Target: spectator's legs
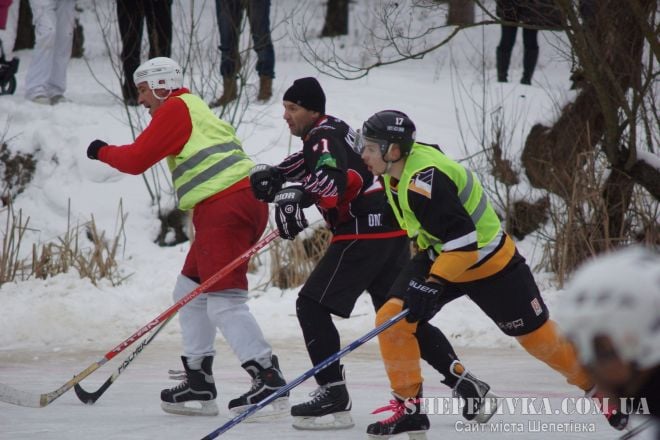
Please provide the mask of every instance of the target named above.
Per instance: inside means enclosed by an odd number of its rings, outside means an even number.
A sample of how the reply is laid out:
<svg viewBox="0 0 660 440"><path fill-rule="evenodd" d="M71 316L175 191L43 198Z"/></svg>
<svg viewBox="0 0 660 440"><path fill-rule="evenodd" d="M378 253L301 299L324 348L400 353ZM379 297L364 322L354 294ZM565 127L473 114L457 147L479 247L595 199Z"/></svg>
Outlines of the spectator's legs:
<svg viewBox="0 0 660 440"><path fill-rule="evenodd" d="M535 29L523 29L523 42L524 46L523 61L523 75L521 81L522 84L531 84L531 81L539 55L539 49L537 41L537 35L538 31Z"/></svg>
<svg viewBox="0 0 660 440"><path fill-rule="evenodd" d="M254 47L257 57L256 69L260 78L260 85L257 99L264 101L269 99L272 95L272 80L274 76L275 55L270 33L270 0L250 0L248 6L248 14Z"/></svg>
<svg viewBox="0 0 660 440"><path fill-rule="evenodd" d="M515 41L517 30L517 26L509 26L501 25L501 37L500 42L497 48L496 57L498 82L507 82L508 70L512 51Z"/></svg>
<svg viewBox="0 0 660 440"><path fill-rule="evenodd" d="M160 57L171 57L172 29L171 0L147 0L145 4L145 14L147 25L149 44L149 58Z"/></svg>
<svg viewBox="0 0 660 440"><path fill-rule="evenodd" d="M137 105L137 94L136 87L133 81L133 74L140 64L140 51L144 17L145 10L143 0L117 0L117 11L119 27L122 42L121 61L123 66L124 80L122 88L123 97L127 104L132 105Z"/></svg>
<svg viewBox="0 0 660 440"><path fill-rule="evenodd" d="M236 73L240 70L239 45L239 33L241 25L242 7L241 0L216 0L216 8L217 20L220 34L221 66L221 73L223 77L235 77Z"/></svg>
<svg viewBox="0 0 660 440"><path fill-rule="evenodd" d="M237 98L238 93L238 89L236 77L240 68L239 41L242 11L241 0L216 0L216 9L217 19L220 35L221 65L220 69L223 80L223 92L222 96L210 104L210 107L223 106Z"/></svg>
<svg viewBox="0 0 660 440"><path fill-rule="evenodd" d="M53 65L48 84L49 94L50 98L63 96L66 87L66 77L68 64L71 57L75 16L75 0L58 0L55 11L56 17L56 27Z"/></svg>
<svg viewBox="0 0 660 440"><path fill-rule="evenodd" d="M32 61L26 77L26 98L44 104L50 104L50 94L49 85L54 65L57 22L57 16L56 12L57 4L56 0L29 0L33 15L33 22L35 26L35 43Z"/></svg>

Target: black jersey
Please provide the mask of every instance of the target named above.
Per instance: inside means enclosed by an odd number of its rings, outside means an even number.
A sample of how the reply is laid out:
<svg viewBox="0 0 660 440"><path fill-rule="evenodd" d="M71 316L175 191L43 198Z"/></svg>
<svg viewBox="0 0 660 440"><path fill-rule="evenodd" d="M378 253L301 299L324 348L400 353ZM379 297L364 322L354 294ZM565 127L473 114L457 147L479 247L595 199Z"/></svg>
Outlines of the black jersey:
<svg viewBox="0 0 660 440"><path fill-rule="evenodd" d="M303 148L285 159L278 167L289 181L301 183L320 211L335 236L334 239L363 238L378 238L406 234L390 220L391 217L381 181L372 174L354 149L357 135L353 129L340 119L326 115L321 117L303 139Z"/></svg>

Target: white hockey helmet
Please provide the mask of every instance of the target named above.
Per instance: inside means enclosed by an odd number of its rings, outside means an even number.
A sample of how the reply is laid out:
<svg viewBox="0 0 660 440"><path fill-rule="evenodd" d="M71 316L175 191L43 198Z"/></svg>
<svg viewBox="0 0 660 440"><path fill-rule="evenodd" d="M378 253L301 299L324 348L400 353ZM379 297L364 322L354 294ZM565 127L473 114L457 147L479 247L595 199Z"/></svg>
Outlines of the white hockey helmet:
<svg viewBox="0 0 660 440"><path fill-rule="evenodd" d="M158 89L175 90L183 87L183 74L182 69L178 63L171 59L166 57L156 57L145 62L139 66L132 76L136 85L146 81L152 90Z"/></svg>
<svg viewBox="0 0 660 440"><path fill-rule="evenodd" d="M576 346L580 360L585 365L593 364L596 360L594 345L594 337L605 336L610 338L615 350L622 360L636 364L640 368L649 368L660 365L660 254L638 246L633 246L603 257L596 258L578 270L564 292L556 312L557 319L566 335Z"/></svg>

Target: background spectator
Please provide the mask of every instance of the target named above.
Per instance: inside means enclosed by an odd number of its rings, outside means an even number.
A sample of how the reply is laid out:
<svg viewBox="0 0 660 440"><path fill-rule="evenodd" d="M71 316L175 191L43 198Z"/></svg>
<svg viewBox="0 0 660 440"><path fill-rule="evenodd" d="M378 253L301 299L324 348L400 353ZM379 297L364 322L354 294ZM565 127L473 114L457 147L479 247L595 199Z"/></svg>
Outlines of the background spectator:
<svg viewBox="0 0 660 440"><path fill-rule="evenodd" d="M508 78L508 72L513 46L514 46L518 27L513 25L501 24L501 39L496 51L497 74L498 82L507 82ZM539 55L539 49L537 41L537 35L538 31L534 29L523 28L523 43L524 47L523 58L523 74L520 82L527 85L531 84L531 81ZM496 14L503 20L509 22L524 22L532 17L533 12L527 8L522 0L497 0L497 5Z"/></svg>
<svg viewBox="0 0 660 440"><path fill-rule="evenodd" d="M66 88L66 71L71 54L75 13L75 0L30 0L35 28L35 43L33 57L26 78L26 98L36 103L43 104L56 104L64 99L63 95Z"/></svg>
<svg viewBox="0 0 660 440"><path fill-rule="evenodd" d="M124 101L127 105L137 106L137 91L133 79L133 74L140 64L141 43L145 18L146 18L149 43L149 59L157 57L170 57L171 53L172 29L171 0L117 0L117 12L122 43L121 59L124 78L122 85L122 93Z"/></svg>
<svg viewBox="0 0 660 440"><path fill-rule="evenodd" d="M237 74L240 68L239 40L243 12L246 8L248 17L255 51L257 55L256 69L260 77L258 100L267 101L272 95L272 81L274 74L275 55L270 33L270 0L216 0L216 11L221 43L221 74L223 78L223 93L221 97L211 103L211 106L223 106L237 98Z"/></svg>

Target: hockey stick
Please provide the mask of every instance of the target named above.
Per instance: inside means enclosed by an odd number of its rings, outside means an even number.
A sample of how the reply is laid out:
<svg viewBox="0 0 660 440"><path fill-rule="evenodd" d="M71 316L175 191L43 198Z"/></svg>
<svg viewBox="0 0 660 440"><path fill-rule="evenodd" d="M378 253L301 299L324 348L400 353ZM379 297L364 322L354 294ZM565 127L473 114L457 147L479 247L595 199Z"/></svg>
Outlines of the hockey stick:
<svg viewBox="0 0 660 440"><path fill-rule="evenodd" d="M351 343L336 353L327 358L278 390L277 391L233 418L219 428L202 438L202 440L210 440L219 436L241 422L252 414L266 406L317 373L379 334L399 321L407 315L410 310L406 309Z"/></svg>
<svg viewBox="0 0 660 440"><path fill-rule="evenodd" d="M88 376L151 330L173 315L180 309L215 283L242 264L280 235L275 229L263 238L251 248L239 256L225 267L220 270L170 307L107 353L99 360L93 363L57 389L48 393L36 394L19 390L0 383L0 401L21 406L38 408L46 406L72 388Z"/></svg>
<svg viewBox="0 0 660 440"><path fill-rule="evenodd" d="M102 385L99 389L93 392L86 392L78 382L74 386L74 390L78 398L84 403L90 405L94 404L112 384L117 379L121 373L125 371L132 362L142 351L173 318L176 315L172 315L157 328L149 337L142 341L126 359L122 363L117 369Z"/></svg>
<svg viewBox="0 0 660 440"><path fill-rule="evenodd" d="M631 439L639 434L643 431L650 427L652 423L652 419L649 419L644 421L640 424L632 428L626 433L619 438L619 440L627 440Z"/></svg>

